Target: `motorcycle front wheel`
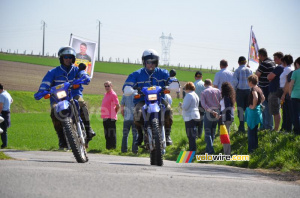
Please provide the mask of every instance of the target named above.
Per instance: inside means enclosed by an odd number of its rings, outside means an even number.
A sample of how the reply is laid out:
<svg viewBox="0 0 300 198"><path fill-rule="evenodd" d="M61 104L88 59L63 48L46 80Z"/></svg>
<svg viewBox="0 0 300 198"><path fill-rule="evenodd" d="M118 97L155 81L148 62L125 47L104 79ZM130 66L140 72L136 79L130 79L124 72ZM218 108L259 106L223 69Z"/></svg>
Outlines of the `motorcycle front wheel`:
<svg viewBox="0 0 300 198"><path fill-rule="evenodd" d="M84 163L88 161L87 153L86 150L85 146L80 140L78 137L77 130L77 125L73 121L71 118L66 118L66 120L62 123L63 125L63 130L64 130L71 148L74 156L77 162L80 163Z"/></svg>
<svg viewBox="0 0 300 198"><path fill-rule="evenodd" d="M150 152L150 164L152 165L163 166L163 157L161 135L161 130L159 126L159 120L155 118L155 119L152 120L152 130L153 138L155 142L155 148L151 151Z"/></svg>

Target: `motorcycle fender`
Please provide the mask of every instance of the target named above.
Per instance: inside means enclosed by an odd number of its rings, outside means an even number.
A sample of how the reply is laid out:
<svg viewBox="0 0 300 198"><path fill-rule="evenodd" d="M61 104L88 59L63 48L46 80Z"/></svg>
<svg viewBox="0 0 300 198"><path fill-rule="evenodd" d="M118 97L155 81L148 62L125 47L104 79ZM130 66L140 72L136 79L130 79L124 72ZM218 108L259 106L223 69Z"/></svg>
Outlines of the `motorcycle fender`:
<svg viewBox="0 0 300 198"><path fill-rule="evenodd" d="M60 112L64 110L67 110L69 108L70 104L67 100L62 100L64 101L61 101L55 106L56 112Z"/></svg>
<svg viewBox="0 0 300 198"><path fill-rule="evenodd" d="M153 113L161 111L160 110L160 108L158 104L156 103L151 103L153 104L149 104L148 109L148 113Z"/></svg>

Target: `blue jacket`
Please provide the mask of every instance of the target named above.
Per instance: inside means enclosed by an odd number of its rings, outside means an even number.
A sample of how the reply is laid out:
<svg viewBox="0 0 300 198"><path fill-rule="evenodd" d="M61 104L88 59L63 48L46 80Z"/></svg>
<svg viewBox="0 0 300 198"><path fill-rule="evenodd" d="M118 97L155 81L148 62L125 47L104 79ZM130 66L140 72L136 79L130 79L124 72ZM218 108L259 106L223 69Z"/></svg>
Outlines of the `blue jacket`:
<svg viewBox="0 0 300 198"><path fill-rule="evenodd" d="M123 86L123 92L125 86L138 87L147 87L151 86L151 84L149 83L143 83L144 81L148 81L150 80L150 76L155 78L151 78L152 85L153 85L164 87L165 86L165 82L157 82L156 79L161 80L165 80L167 81L169 77L169 73L166 69L162 69L158 67L157 66L152 74L151 74L147 72L145 68L142 68L136 71L129 75L125 82L125 83ZM141 99L134 99L134 104L136 104L141 101L144 101L144 97L139 98Z"/></svg>
<svg viewBox="0 0 300 198"><path fill-rule="evenodd" d="M43 79L41 84L39 88L39 91L43 91L48 89L54 86L61 84L65 82L70 82L83 76L83 75L87 75L88 76L84 70L79 70L79 68L72 65L70 68L68 68L62 65L61 65L49 70ZM83 88L81 84L79 89L71 89L71 93L74 97L78 95L82 97L82 94ZM52 103L53 105L54 99L50 98L50 102L52 106ZM87 85L88 84L90 80L89 76Z"/></svg>

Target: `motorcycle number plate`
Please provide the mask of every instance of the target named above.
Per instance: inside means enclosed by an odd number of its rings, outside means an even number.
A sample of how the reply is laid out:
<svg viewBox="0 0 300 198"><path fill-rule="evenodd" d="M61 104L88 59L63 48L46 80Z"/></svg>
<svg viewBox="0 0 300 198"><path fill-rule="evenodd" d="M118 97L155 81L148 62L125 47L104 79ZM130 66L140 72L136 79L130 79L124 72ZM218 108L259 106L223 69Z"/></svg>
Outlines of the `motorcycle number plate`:
<svg viewBox="0 0 300 198"><path fill-rule="evenodd" d="M157 94L151 94L149 95L148 96L148 100L153 101L153 100L157 100Z"/></svg>
<svg viewBox="0 0 300 198"><path fill-rule="evenodd" d="M150 87L146 90L156 90L156 87Z"/></svg>

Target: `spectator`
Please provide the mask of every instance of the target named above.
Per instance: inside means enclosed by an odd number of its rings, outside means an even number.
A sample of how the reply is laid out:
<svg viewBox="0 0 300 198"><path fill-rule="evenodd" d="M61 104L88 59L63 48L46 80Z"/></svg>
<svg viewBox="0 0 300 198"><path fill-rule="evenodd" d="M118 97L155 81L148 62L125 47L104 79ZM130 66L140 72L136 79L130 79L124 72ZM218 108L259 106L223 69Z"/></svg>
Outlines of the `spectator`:
<svg viewBox="0 0 300 198"><path fill-rule="evenodd" d="M221 114L221 118L220 121L225 123L226 128L229 135L230 132L230 127L234 119L234 107L236 95L235 97L235 91L229 82L225 82L222 84L221 91L222 98L220 101L221 111L220 116Z"/></svg>
<svg viewBox="0 0 300 198"><path fill-rule="evenodd" d="M195 88L195 91L198 96L199 100L201 98L201 94L204 90L205 89L204 82L202 80L202 73L199 71L198 70L195 74L195 80L194 84ZM199 106L200 120L198 123L198 126L197 137L200 138L202 137L203 128L204 116L205 111L201 105L201 102L199 102Z"/></svg>
<svg viewBox="0 0 300 198"><path fill-rule="evenodd" d="M270 82L269 87L269 94L268 99L269 111L271 115L273 115L275 124L274 129L274 130L278 132L281 119L280 110L280 99L282 95L283 91L280 87L280 76L284 69L282 65L281 58L283 57L283 53L281 52L277 52L273 54L274 58L274 61L277 65L273 71L269 74L268 74L267 78Z"/></svg>
<svg viewBox="0 0 300 198"><path fill-rule="evenodd" d="M10 106L13 101L13 100L9 93L5 90L4 91L4 87L1 83L0 86L0 115L4 120L4 121L0 123L0 127L3 131L1 134L1 138L2 142L1 149L6 148L7 146L7 130L10 126L11 122L10 119Z"/></svg>
<svg viewBox="0 0 300 198"><path fill-rule="evenodd" d="M210 79L206 79L204 83L206 89L202 92L201 97L201 104L204 109L205 109L204 122L205 135L206 149L206 153L211 154L215 153L214 152L213 145L213 140L214 142L216 128L218 121L218 114L220 111L220 107L221 93L219 89L212 87L212 82Z"/></svg>
<svg viewBox="0 0 300 198"><path fill-rule="evenodd" d="M284 70L280 76L280 86L283 90L283 93L281 97L281 102L283 103L282 110L283 115L282 122L281 130L284 131L292 131L292 121L291 116L293 115L292 108L292 103L291 98L288 92L289 92L289 86L288 88L287 78L288 74L294 69L290 66L293 62L293 57L290 55L286 55L281 59Z"/></svg>
<svg viewBox="0 0 300 198"><path fill-rule="evenodd" d="M228 65L228 62L224 59L220 61L220 66L221 70L215 74L214 82L213 83L214 87L219 89L220 91L221 89L221 87L223 82L227 82L232 83L233 81L233 73L227 69Z"/></svg>
<svg viewBox="0 0 300 198"><path fill-rule="evenodd" d="M236 91L236 97L238 116L239 120L239 124L238 131L243 132L245 132L244 121L244 113L246 109L248 106L248 98L250 93L250 89L248 85L248 79L247 79L252 73L252 72L246 65L247 62L245 57L241 56L238 60L239 67L236 70L233 75L233 86Z"/></svg>
<svg viewBox="0 0 300 198"><path fill-rule="evenodd" d="M271 114L270 113L268 104L269 86L269 81L267 78L268 74L269 74L274 70L275 66L275 64L268 56L266 49L262 48L260 49L259 49L258 53L260 64L256 72L257 77L258 75L259 81L258 85L261 89L266 99L263 103L265 107L264 111L262 112L263 114L263 123L260 127L261 130L265 129L269 129L272 130L273 126L273 119Z"/></svg>
<svg viewBox="0 0 300 198"><path fill-rule="evenodd" d="M106 81L104 84L106 92L102 101L101 110L101 117L103 120L103 124L106 141L106 149L115 149L116 147L116 127L117 113L120 107L118 98L116 94L113 90L112 88L112 84L110 81Z"/></svg>
<svg viewBox="0 0 300 198"><path fill-rule="evenodd" d="M133 113L134 105L133 101L134 95L128 96L123 95L121 102L121 113L124 118L123 129L123 136L122 141L121 152L127 152L128 139L128 135L130 131L130 127L132 130L132 134L133 138L132 145L132 151L133 153L137 153L138 149L137 143L136 145L135 142L137 138L137 130L134 124L133 117Z"/></svg>
<svg viewBox="0 0 300 198"><path fill-rule="evenodd" d="M257 76L253 74L253 75L249 76L248 78L248 82L250 89L251 87L251 92L249 95L249 107L247 107L245 115L245 119L247 123L248 127L248 152L251 153L257 148L258 148L258 135L257 137L258 129L258 124L262 124L262 118L263 120L261 109L261 105L260 105L265 99L265 98L261 89L257 86L258 78Z"/></svg>
<svg viewBox="0 0 300 198"><path fill-rule="evenodd" d="M289 95L291 95L292 100L293 118L294 132L296 135L300 135L300 69L299 71L300 65L300 57L299 57L295 60L294 64L295 68L295 71L292 73L291 80L289 87Z"/></svg>
<svg viewBox="0 0 300 198"><path fill-rule="evenodd" d="M199 104L199 98L197 94L195 92L195 87L193 83L189 82L184 86L186 91L186 95L183 101L182 108L182 112L183 118L185 122L186 133L189 140L189 151L196 151L196 145L197 127L200 117L199 108L198 110Z"/></svg>

